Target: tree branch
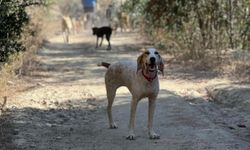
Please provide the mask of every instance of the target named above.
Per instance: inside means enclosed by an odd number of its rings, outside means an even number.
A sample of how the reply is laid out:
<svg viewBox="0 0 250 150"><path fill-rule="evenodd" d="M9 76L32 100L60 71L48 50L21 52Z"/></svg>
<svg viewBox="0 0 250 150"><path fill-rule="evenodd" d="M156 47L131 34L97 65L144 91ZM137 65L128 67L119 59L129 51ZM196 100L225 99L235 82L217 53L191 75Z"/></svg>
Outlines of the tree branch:
<svg viewBox="0 0 250 150"><path fill-rule="evenodd" d="M25 7L37 5L45 5L45 2L39 1L35 1L37 2L25 2L20 5L21 7Z"/></svg>

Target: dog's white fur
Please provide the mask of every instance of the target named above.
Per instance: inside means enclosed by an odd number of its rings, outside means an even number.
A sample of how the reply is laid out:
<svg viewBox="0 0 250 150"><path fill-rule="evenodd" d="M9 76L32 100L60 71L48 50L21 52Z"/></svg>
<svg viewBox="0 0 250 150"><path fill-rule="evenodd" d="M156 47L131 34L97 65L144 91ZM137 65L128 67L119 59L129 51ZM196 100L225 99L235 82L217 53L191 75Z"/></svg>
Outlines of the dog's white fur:
<svg viewBox="0 0 250 150"><path fill-rule="evenodd" d="M147 97L149 101L148 120L148 131L150 139L158 139L161 137L153 131L153 119L155 107L155 103L159 90L159 83L157 74L159 70L163 72L163 68L164 66L161 58L155 48L149 48L142 54L138 57L137 62L129 61L121 61L105 67L108 67L105 77L105 81L107 94L108 104L107 110L109 121L110 128L117 128L117 126L113 120L112 113L112 104L113 104L117 89L122 86L126 86L128 88L132 95L129 126L129 134L127 139L134 140L135 138L134 127L135 119L135 115L138 102L143 98ZM143 72L147 75L148 70L150 70L149 77L150 73L155 75L152 80L148 80L143 76ZM155 59L155 63L151 69L147 69L147 67L152 67L149 65L153 63L149 60L153 58Z"/></svg>

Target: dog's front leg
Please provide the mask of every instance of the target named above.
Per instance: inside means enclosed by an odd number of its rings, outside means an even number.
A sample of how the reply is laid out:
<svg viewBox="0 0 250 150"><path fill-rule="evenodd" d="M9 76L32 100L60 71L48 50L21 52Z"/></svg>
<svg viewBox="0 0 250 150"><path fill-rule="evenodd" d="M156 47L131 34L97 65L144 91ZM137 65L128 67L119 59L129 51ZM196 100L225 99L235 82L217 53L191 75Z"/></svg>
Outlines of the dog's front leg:
<svg viewBox="0 0 250 150"><path fill-rule="evenodd" d="M97 37L96 44L96 48L98 48L98 43L99 45L98 40L99 42L99 37Z"/></svg>
<svg viewBox="0 0 250 150"><path fill-rule="evenodd" d="M135 140L134 126L135 122L135 116L137 105L139 100L137 98L133 97L131 103L130 114L129 129L129 135L127 137L128 140Z"/></svg>
<svg viewBox="0 0 250 150"><path fill-rule="evenodd" d="M155 108L155 105L156 97L152 97L154 98L149 98L149 102L148 115L148 128L149 138L152 139L160 139L160 136L154 132L153 127L153 120Z"/></svg>

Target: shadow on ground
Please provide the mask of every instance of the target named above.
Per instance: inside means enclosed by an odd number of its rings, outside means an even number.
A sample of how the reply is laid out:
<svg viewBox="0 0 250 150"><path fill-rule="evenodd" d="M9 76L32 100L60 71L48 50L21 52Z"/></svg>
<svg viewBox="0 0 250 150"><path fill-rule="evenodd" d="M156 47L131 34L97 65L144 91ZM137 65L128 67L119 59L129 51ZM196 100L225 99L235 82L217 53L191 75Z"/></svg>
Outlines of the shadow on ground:
<svg viewBox="0 0 250 150"><path fill-rule="evenodd" d="M46 80L42 80L48 83L62 83L78 81L82 80L95 79L103 78L104 74L101 70L105 68L97 67L97 64L103 61L110 62L110 63L115 62L121 60L131 60L131 55L138 55L138 50L141 45L134 45L118 44L114 45L112 50L108 51L100 48L96 49L94 47L94 43L83 42L70 44L45 42L42 48L38 53L38 57L41 58L37 65L36 69L32 75L35 79L39 79L44 76ZM136 57L133 59L136 60Z"/></svg>
<svg viewBox="0 0 250 150"><path fill-rule="evenodd" d="M131 44L135 41L126 41L130 38L117 35L117 39L114 43L111 52L104 49L93 49L95 40L91 42L80 42L71 44L55 43L45 43L41 51L37 52L40 59L37 69L30 76L29 80L37 80L45 85L40 84L41 92L36 93L29 89L20 99L34 102L34 107L28 107L29 103L22 107L10 107L0 119L1 130L0 131L1 148L6 149L35 149L42 150L46 149L61 150L67 149L84 150L113 150L135 149L142 150L151 149L155 150L176 149L250 149L248 134L249 136L248 128L228 128L234 126L238 122L232 122L232 115L238 116L233 112L229 112L222 108L214 107L212 103L205 101L199 103L187 101L182 97L166 90L161 90L159 96L154 120L156 131L161 134L161 140L149 140L147 133L147 101L143 100L139 103L136 115L136 127L137 141L127 141L126 139L130 105L130 94L117 95L113 110L115 119L119 127L116 131L108 128L107 117L105 109L106 103L106 99L82 99L77 96L80 94L77 88L84 88L86 84L91 85L103 85L104 68L100 68L95 65L101 61L114 62L121 60L136 60L139 54L138 49L141 45ZM205 78L210 79L210 75L203 77L204 74L197 74L176 68L172 72L168 69L165 74L171 78L183 78L191 80L196 80ZM57 107L39 107L47 104L49 98ZM34 93L37 94L35 98L31 100L30 95ZM95 86L94 91L100 90L100 86ZM73 93L77 95L75 100L71 97ZM39 94L46 99L40 99ZM60 99L57 101L52 101L55 99ZM67 100L62 101L63 97ZM70 87L74 87L70 91Z"/></svg>
<svg viewBox="0 0 250 150"><path fill-rule="evenodd" d="M0 137L1 141L0 143L1 149L42 149L61 149L59 150L68 149L103 149L99 144L103 144L113 147L125 148L127 144L133 144L125 140L125 138L129 113L130 99L130 95L124 94L126 95L118 95L114 105L114 116L121 121L117 122L120 125L117 131L108 129L108 126L105 107L106 105L106 99L96 101L92 100L87 101L78 99L75 100L71 99L65 102L57 104L57 108L40 109L34 108L25 108L21 109L15 108L10 109L1 116ZM142 140L148 140L147 135L142 132L144 132L146 115L145 109L146 105L145 100L143 100L138 107L138 122L142 121L145 123L138 123L140 128L138 132L140 133L139 137L143 136ZM109 143L115 136L115 142L119 139L121 143ZM151 145L155 143L150 140ZM105 142L101 142L103 139Z"/></svg>
<svg viewBox="0 0 250 150"><path fill-rule="evenodd" d="M136 115L136 125L135 129L137 137L136 141L132 141L126 140L127 128L129 117L130 95L117 96L113 109L114 118L120 128L113 130L108 128L107 117L105 108L106 103L103 99L100 103L86 102L86 104L80 100L68 100L76 103L70 107L68 103L61 103L60 106L68 106L55 109L36 109L34 108L12 109L8 111L12 116L16 116L11 123L12 127L3 129L2 133L14 139L8 139L7 142L12 141L15 145L5 146L6 148L27 149L58 149L62 150L66 149L103 150L107 150L114 149L119 150L136 148L140 150L151 149L235 149L242 149L249 148L249 143L239 140L238 136L231 133L227 127L219 125L207 116L207 112L198 110L205 106L191 104L187 101L183 101L183 98L163 89L160 93L154 120L156 132L161 134L161 140L149 140L147 133L147 101L143 100L139 103ZM223 118L223 116L217 116L217 118Z"/></svg>

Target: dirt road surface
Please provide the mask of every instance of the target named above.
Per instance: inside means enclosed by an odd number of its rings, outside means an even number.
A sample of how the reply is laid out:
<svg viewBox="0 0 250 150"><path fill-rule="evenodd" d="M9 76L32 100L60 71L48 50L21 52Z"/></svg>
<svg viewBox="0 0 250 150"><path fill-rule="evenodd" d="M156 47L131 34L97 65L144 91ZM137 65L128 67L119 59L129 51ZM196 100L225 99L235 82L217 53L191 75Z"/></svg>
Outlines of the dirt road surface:
<svg viewBox="0 0 250 150"><path fill-rule="evenodd" d="M119 60L136 60L139 54L139 50L142 46L147 44L141 37L133 33L118 33L112 37L113 50L109 51L104 50L108 44L104 40L104 46L98 49L94 49L95 43L95 37L87 32L82 35L76 35L71 38L71 44L66 44L62 43L63 39L59 36L49 39L37 54L37 61L26 76L22 77L22 81L16 83L12 83L12 87L17 87L16 92L9 97L8 106L8 110L2 118L10 118L1 123L6 128L2 128L1 133L5 137L0 139L5 142L0 149L37 150L148 150L190 150L194 149L233 150L237 149L244 150L250 149L249 115L225 107L219 106L207 100L205 87L210 85L222 83L227 83L230 81L215 78L213 74L198 72L194 73L172 65L166 65L165 76L160 78L161 89L157 103L157 107L154 122L154 128L161 135L161 139L157 140L149 140L147 133L147 99L143 100L139 103L136 118L136 125L135 129L137 137L135 141L126 140L128 125L130 101L131 96L126 88L119 89L117 95L114 106L114 117L118 125L118 129L109 129L105 107L107 103L104 82L104 76L106 69L96 65L99 61L115 62ZM166 60L167 56L163 55Z"/></svg>

